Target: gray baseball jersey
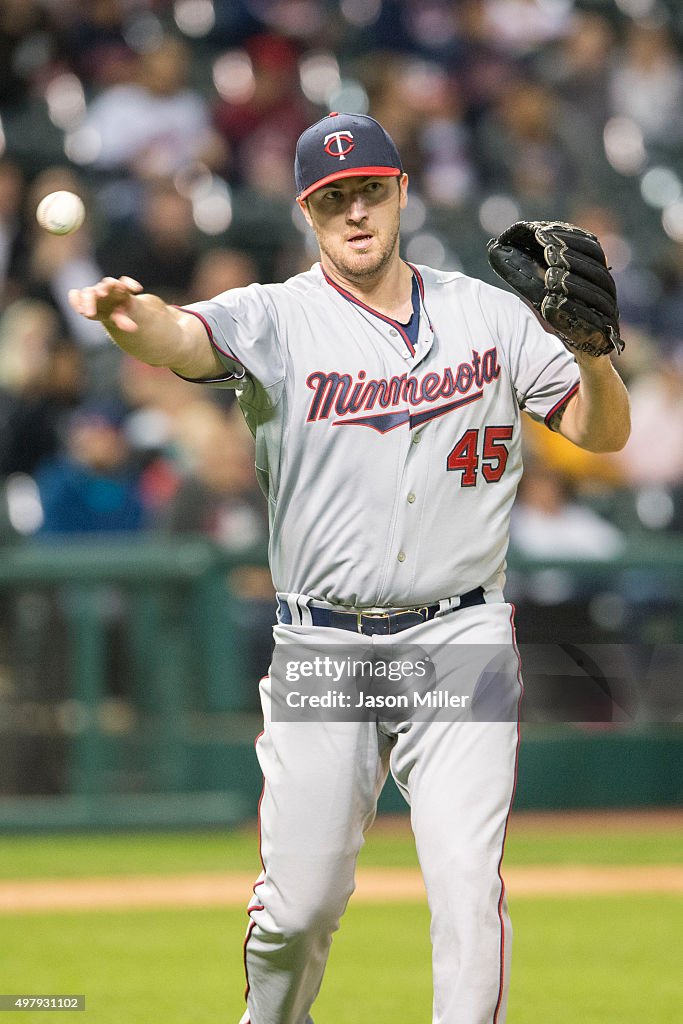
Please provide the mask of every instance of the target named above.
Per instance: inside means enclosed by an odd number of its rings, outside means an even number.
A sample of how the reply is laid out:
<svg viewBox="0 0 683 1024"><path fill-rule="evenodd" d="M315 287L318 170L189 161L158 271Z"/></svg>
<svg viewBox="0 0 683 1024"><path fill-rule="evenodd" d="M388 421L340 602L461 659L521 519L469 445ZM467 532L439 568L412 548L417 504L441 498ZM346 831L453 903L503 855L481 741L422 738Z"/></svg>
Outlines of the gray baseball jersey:
<svg viewBox="0 0 683 1024"><path fill-rule="evenodd" d="M416 345L402 325L372 310L332 281L319 265L281 284L251 285L184 308L200 316L226 369L225 377L211 382L234 388L256 440L256 472L268 500L271 526L270 558L275 587L281 595L305 595L327 603L369 608L415 606L502 584L511 508L522 470L520 410L546 422L578 389L578 365L559 339L545 331L534 315L516 296L460 273L412 267L420 289L421 313Z"/></svg>

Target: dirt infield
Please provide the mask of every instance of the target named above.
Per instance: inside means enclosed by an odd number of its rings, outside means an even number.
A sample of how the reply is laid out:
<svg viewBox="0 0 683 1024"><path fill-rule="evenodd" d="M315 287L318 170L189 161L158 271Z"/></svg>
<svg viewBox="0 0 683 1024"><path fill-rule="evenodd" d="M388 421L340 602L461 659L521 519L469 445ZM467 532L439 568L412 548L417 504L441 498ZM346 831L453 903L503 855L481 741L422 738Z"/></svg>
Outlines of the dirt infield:
<svg viewBox="0 0 683 1024"><path fill-rule="evenodd" d="M654 808L650 809L633 808L635 809L619 809L528 811L513 811L510 822L511 828L520 833L541 831L564 832L582 832L603 831L607 828L614 831L621 830L632 832L648 831L654 829L679 833L683 824L683 810Z"/></svg>
<svg viewBox="0 0 683 1024"><path fill-rule="evenodd" d="M184 907L246 906L254 878L244 873L208 873L156 878L145 876L75 880L37 880L0 883L0 914L150 909ZM505 873L507 889L513 899L534 896L570 897L587 895L620 896L636 893L656 893L683 894L683 867L675 865L601 866L511 866ZM418 869L364 868L358 872L354 902L410 902L425 899L423 882Z"/></svg>
<svg viewBox="0 0 683 1024"><path fill-rule="evenodd" d="M636 808L624 809L522 811L512 810L509 832L524 835L539 833L546 835L550 833L603 832L607 829L614 831L645 832L655 829L662 831L680 833L683 826L683 809ZM396 834L409 834L409 825L406 815L384 815L376 819L372 827L373 833Z"/></svg>
<svg viewBox="0 0 683 1024"><path fill-rule="evenodd" d="M0 882L0 915L49 912L57 913L175 908L244 907L250 899L254 877L248 872L207 872L164 876L136 875L98 878L13 880ZM536 896L567 898L590 895L607 897L652 893L683 895L683 866L679 864L602 865L557 864L553 865L511 865L504 870L506 885L511 900ZM514 812L510 824L510 832L523 835L608 831L640 832L652 829L679 834L683 817L679 810L611 810L606 811ZM409 902L425 899L424 885L418 868L365 867L358 870L354 902ZM373 833L409 836L410 828L406 816L381 816L373 826Z"/></svg>

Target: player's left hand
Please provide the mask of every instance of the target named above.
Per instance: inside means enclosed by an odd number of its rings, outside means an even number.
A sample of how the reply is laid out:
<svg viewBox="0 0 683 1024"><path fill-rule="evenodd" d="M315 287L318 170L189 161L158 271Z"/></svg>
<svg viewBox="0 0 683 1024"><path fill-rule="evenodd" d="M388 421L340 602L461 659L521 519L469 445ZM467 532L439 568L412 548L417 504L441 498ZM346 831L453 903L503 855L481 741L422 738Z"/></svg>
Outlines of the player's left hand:
<svg viewBox="0 0 683 1024"><path fill-rule="evenodd" d="M489 241L487 248L489 262L494 271L537 310L569 348L594 357L623 351L624 343L620 336L616 288L599 241L595 235L569 223L546 221L520 221L508 228L498 237Z"/></svg>

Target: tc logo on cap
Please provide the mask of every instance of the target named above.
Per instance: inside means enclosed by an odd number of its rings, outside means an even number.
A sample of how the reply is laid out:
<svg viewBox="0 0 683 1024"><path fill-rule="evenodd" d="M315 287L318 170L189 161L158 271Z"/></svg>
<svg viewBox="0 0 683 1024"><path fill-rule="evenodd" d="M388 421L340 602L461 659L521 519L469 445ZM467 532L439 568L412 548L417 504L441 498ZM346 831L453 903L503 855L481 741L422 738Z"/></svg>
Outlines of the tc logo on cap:
<svg viewBox="0 0 683 1024"><path fill-rule="evenodd" d="M340 161L345 159L346 155L354 149L353 134L349 131L337 131L327 134L324 138L324 148L326 153L331 156L337 157Z"/></svg>
<svg viewBox="0 0 683 1024"><path fill-rule="evenodd" d="M373 176L399 176L403 173L400 157L391 138L378 122L364 114L341 114L333 112L303 131L297 143L295 158L295 180L299 200L303 200L319 188L339 178Z"/></svg>

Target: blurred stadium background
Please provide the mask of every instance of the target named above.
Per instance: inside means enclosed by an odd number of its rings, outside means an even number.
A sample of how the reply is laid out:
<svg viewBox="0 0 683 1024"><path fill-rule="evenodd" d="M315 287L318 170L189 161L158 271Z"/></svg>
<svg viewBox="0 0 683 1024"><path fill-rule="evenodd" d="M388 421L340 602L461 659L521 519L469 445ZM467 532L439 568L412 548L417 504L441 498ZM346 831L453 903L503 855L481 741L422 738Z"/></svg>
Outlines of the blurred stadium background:
<svg viewBox="0 0 683 1024"><path fill-rule="evenodd" d="M595 694L579 694L560 725L540 695L529 697L517 806L521 809L671 805L681 802L681 648L683 625L683 7L673 0L44 0L1 0L0 31L0 830L225 825L253 817L261 781L251 742L259 729L257 682L268 665L274 602L265 560L266 510L253 475L252 442L230 393L199 388L121 356L100 329L69 312L66 291L109 275L130 274L170 302L181 304L255 281L280 280L309 266L316 255L293 200L292 155L299 131L331 109L368 112L382 121L398 142L412 181L402 237L406 258L493 279L485 258L486 240L520 217L571 219L601 236L617 281L626 349L618 364L633 396L633 438L617 457L583 454L543 428L527 424L525 477L514 517L508 596L517 604L520 641L628 645L643 682L627 709L595 707ZM37 228L33 214L41 196L63 187L80 193L89 211L85 225L71 237L53 238ZM399 794L388 788L382 808L400 810Z"/></svg>

